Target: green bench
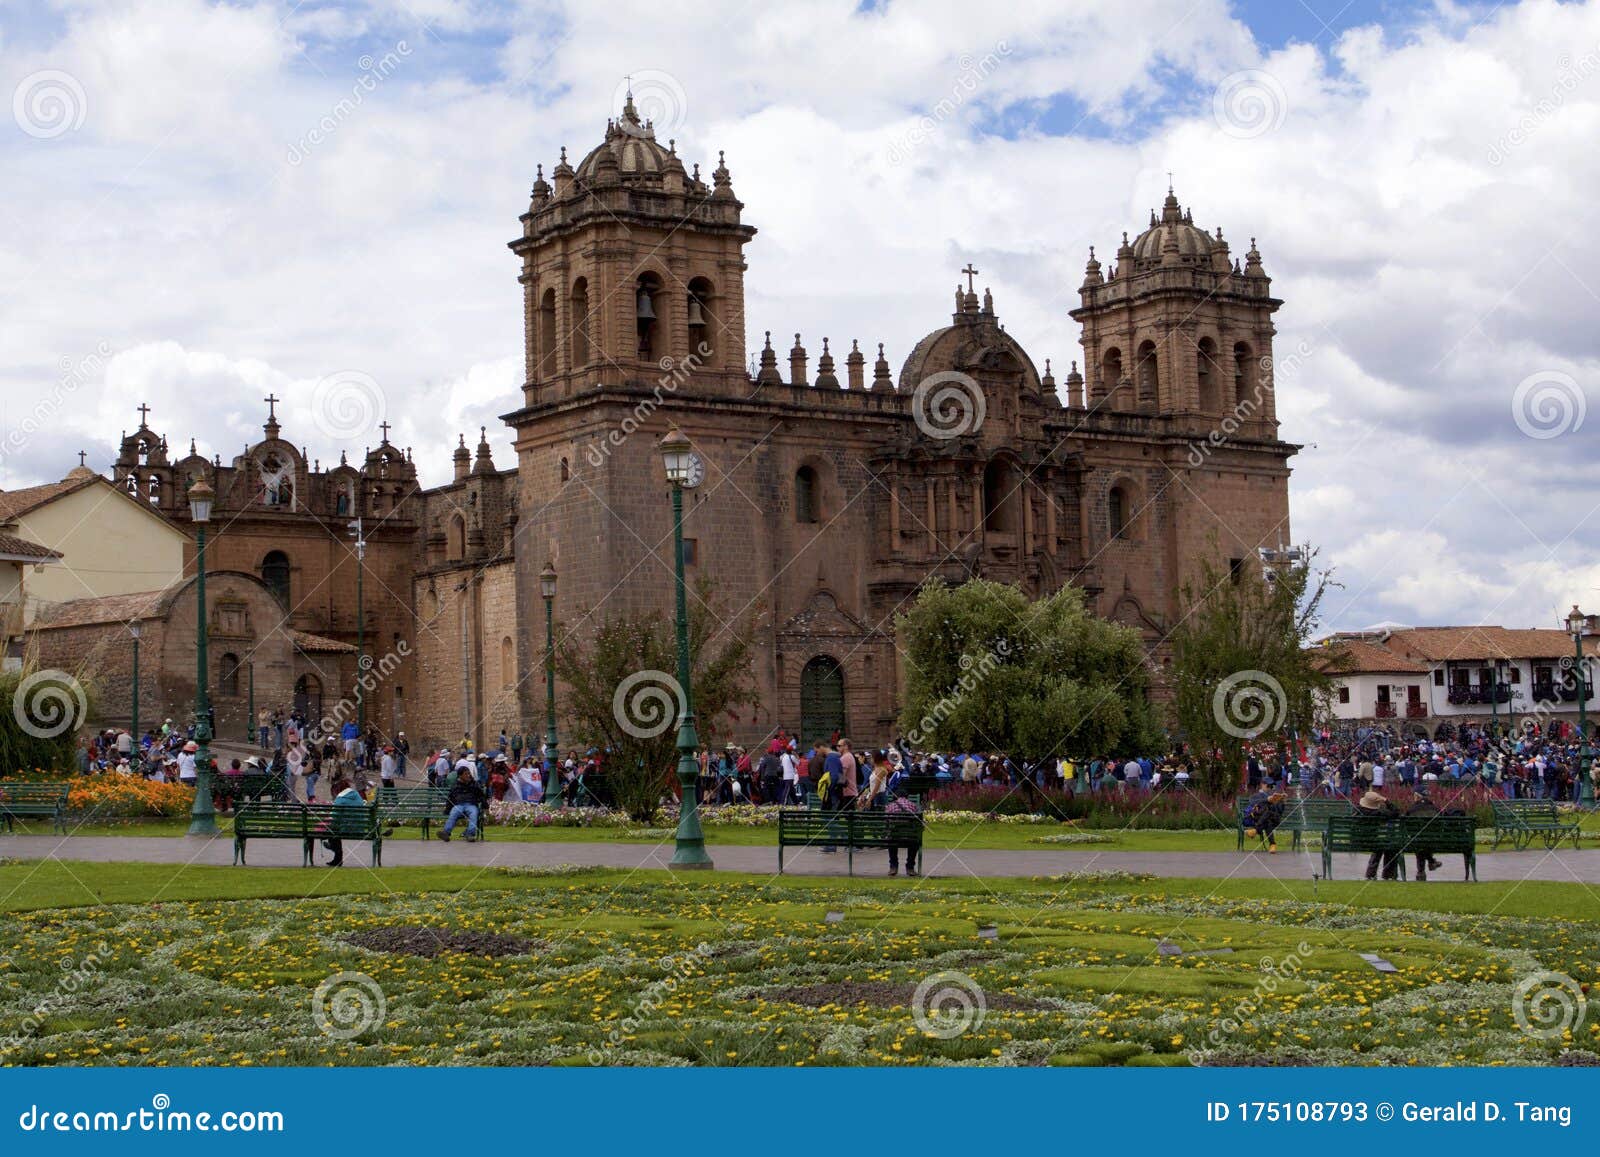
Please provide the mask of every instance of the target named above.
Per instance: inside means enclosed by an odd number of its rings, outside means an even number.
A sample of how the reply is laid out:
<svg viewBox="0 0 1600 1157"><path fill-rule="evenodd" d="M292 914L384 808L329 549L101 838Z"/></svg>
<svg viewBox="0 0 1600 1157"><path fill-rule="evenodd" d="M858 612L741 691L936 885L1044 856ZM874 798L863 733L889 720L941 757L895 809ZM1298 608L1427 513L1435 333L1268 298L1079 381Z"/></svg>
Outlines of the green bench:
<svg viewBox="0 0 1600 1157"><path fill-rule="evenodd" d="M389 787L379 787L377 797L378 811L387 836L396 824L404 822L420 822L422 838L428 840L430 827L435 824L442 825L448 817L450 809L447 790L435 787L419 787L405 790ZM481 839L486 829L481 814L478 830Z"/></svg>
<svg viewBox="0 0 1600 1157"><path fill-rule="evenodd" d="M1492 800L1491 804L1494 824L1492 846L1497 848L1502 839L1509 839L1516 850L1526 849L1536 837L1543 839L1546 849L1554 850L1563 840L1571 838L1575 850L1579 847L1580 825L1578 819L1562 819L1555 800Z"/></svg>
<svg viewBox="0 0 1600 1157"><path fill-rule="evenodd" d="M1352 805L1344 799L1305 797L1285 800L1283 818L1276 829L1276 833L1290 833L1291 847L1295 852L1301 850L1305 833L1322 833L1328 818L1348 814ZM1238 850L1243 851L1246 840L1248 797L1241 797L1236 800L1236 833ZM1265 836L1258 833L1257 840L1265 845Z"/></svg>
<svg viewBox="0 0 1600 1157"><path fill-rule="evenodd" d="M224 772L213 776L215 794L224 795L236 804L242 801L260 801L269 797L275 800L285 800L289 797L282 776L272 772L259 771L255 772L242 772L236 775Z"/></svg>
<svg viewBox="0 0 1600 1157"><path fill-rule="evenodd" d="M780 876L784 867L784 848L792 847L844 846L848 851L849 873L853 876L853 854L855 850L899 848L907 849L907 871L912 870L912 864L920 867L923 824L921 815L892 814L874 810L833 812L784 807L779 814L778 850Z"/></svg>
<svg viewBox="0 0 1600 1157"><path fill-rule="evenodd" d="M298 839L302 841L303 866L313 866L315 841L333 839L365 841L371 844L373 867L381 867L382 832L377 804L370 804L359 807L325 805L275 801L258 801L242 804L234 814L234 866L245 864L246 843L250 839Z"/></svg>
<svg viewBox="0 0 1600 1157"><path fill-rule="evenodd" d="M1332 855L1336 852L1361 853L1397 853L1400 880L1406 879L1405 856L1409 854L1435 855L1460 854L1464 856L1465 868L1464 877L1476 882L1475 821L1471 816L1419 815L1415 816L1364 816L1346 814L1329 818L1323 831L1323 877L1331 879Z"/></svg>
<svg viewBox="0 0 1600 1157"><path fill-rule="evenodd" d="M7 831L14 831L14 821L18 818L36 818L49 817L55 830L66 835L65 817L69 785L63 782L18 782L0 784L0 817Z"/></svg>

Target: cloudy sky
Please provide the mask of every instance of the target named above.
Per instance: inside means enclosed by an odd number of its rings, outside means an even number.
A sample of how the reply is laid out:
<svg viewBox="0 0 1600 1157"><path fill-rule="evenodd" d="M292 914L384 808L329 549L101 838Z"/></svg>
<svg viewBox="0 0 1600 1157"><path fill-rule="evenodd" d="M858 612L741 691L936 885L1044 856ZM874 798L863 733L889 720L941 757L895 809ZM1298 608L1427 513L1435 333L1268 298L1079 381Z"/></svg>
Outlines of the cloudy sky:
<svg viewBox="0 0 1600 1157"><path fill-rule="evenodd" d="M1290 489L1295 539L1317 545L1339 579L1327 625L1347 629L1380 621L1551 625L1574 600L1600 609L1600 397L1596 335L1600 311L1600 4L1411 5L1360 0L1131 0L1037 3L672 0L268 2L8 0L0 12L0 197L0 488L60 478L82 448L103 469L141 400L173 443L231 457L258 436L267 392L284 397L285 434L327 461L369 443L376 412L321 413L317 383L356 376L432 484L447 477L454 434L488 424L503 466L512 459L498 416L519 402L521 297L509 251L537 164L587 152L621 104L624 73L661 134L708 172L722 148L756 237L746 286L752 349L762 330L885 343L894 363L946 317L958 267L975 261L1010 332L1059 367L1079 354L1072 308L1090 243L1112 251L1122 230L1142 227L1171 173L1198 225L1223 228L1237 253L1255 235L1279 297L1278 404L1284 438L1304 444Z"/></svg>

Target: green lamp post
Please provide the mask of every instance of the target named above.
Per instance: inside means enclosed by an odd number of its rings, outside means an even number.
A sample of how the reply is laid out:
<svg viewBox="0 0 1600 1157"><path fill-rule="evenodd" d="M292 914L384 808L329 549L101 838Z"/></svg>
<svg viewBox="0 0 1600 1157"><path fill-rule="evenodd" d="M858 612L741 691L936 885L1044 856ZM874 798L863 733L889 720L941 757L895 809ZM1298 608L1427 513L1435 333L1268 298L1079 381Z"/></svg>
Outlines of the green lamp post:
<svg viewBox="0 0 1600 1157"><path fill-rule="evenodd" d="M1583 640L1587 632L1587 618L1575 604L1566 621L1568 632L1573 638L1575 649L1574 675L1579 717L1579 807L1591 811L1595 801L1591 770L1592 757L1587 726L1586 703L1589 685L1586 674Z"/></svg>
<svg viewBox="0 0 1600 1157"><path fill-rule="evenodd" d="M248 670L247 738L247 743L254 746L257 741L256 716L254 693L254 670L253 659L247 664Z"/></svg>
<svg viewBox="0 0 1600 1157"><path fill-rule="evenodd" d="M358 719L357 724L362 740L366 738L366 721L363 679L369 666L365 651L364 572L364 555L367 544L363 532L363 520L359 517L348 525L350 533L355 540L354 545L357 562L357 601L358 647L356 697ZM371 757L370 751L365 758L370 761Z"/></svg>
<svg viewBox="0 0 1600 1157"><path fill-rule="evenodd" d="M680 818L676 832L675 851L669 866L682 869L710 869L714 864L706 849L698 812L698 769L696 754L699 745L692 698L682 525L683 519L683 489L698 486L704 470L689 441L674 425L658 445L672 494L676 606L677 678L681 693L681 712L676 744L679 757L677 770L681 791Z"/></svg>
<svg viewBox="0 0 1600 1157"><path fill-rule="evenodd" d="M132 743L130 753L130 765L135 771L140 767L142 754L141 735L139 724L140 706L140 642L142 634L142 620L135 618L127 625L132 639L132 659L131 732Z"/></svg>
<svg viewBox="0 0 1600 1157"><path fill-rule="evenodd" d="M544 750L544 802L549 806L555 796L556 770L558 762L555 697L555 679L553 629L553 601L555 596L557 576L552 562L548 562L539 577L546 614L546 636L545 663L547 712Z"/></svg>
<svg viewBox="0 0 1600 1157"><path fill-rule="evenodd" d="M209 743L212 738L208 686L207 627L205 584L205 530L210 518L215 492L201 477L191 487L187 494L192 519L196 526L197 546L197 681L195 704L196 792L188 835L212 836L217 834L212 792Z"/></svg>

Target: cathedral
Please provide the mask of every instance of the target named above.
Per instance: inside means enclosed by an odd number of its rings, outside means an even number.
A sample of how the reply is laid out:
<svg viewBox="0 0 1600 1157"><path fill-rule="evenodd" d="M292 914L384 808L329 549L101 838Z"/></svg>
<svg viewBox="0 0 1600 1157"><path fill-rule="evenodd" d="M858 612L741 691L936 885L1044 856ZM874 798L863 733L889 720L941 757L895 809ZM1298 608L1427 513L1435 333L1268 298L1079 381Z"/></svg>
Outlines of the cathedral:
<svg viewBox="0 0 1600 1157"><path fill-rule="evenodd" d="M216 567L253 574L283 606L285 625L309 639L406 653L368 703L373 719L420 742L542 730L544 620L539 572L554 564L558 630L576 631L609 615L672 608L672 508L656 442L674 424L692 441L706 475L684 498L689 580L709 579L726 622L752 625L760 710L714 732L716 738L750 741L782 725L808 739L838 731L877 743L893 735L903 672L892 623L926 579L1012 582L1034 596L1077 585L1100 615L1139 629L1159 664L1180 591L1202 557L1235 571L1289 540L1287 479L1294 446L1278 439L1272 376L1275 299L1254 241L1241 261L1221 236L1197 226L1173 193L1104 265L1091 249L1072 316L1081 326L1082 353L1058 382L1003 325L997 303L967 266L948 315L894 369L883 346L863 337L763 340L753 360L746 349L745 248L756 237L722 159L706 180L639 118L630 99L601 142L573 166L563 151L547 182L541 165L511 250L520 264L525 372L520 398L502 417L514 435L515 464L495 465L485 430L451 448L452 481L421 490L412 459L379 431L356 463L309 464L269 415L262 440L231 461L179 458L146 426L124 441L114 478L182 526L186 478L203 473L218 491ZM313 715L336 688L296 680L295 696ZM348 525L363 522L366 561L356 563Z"/></svg>

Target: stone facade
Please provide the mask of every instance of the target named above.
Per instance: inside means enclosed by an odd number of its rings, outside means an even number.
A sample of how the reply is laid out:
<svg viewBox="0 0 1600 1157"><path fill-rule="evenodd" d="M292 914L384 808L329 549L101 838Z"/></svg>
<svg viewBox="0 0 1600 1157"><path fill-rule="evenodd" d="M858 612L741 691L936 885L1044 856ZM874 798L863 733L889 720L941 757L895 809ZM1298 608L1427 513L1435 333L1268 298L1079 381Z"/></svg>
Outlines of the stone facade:
<svg viewBox="0 0 1600 1157"><path fill-rule="evenodd" d="M706 183L639 119L631 103L576 167L563 154L547 184L541 167L512 251L520 263L525 371L519 405L503 417L514 434L515 468L497 468L483 430L475 456L460 439L449 485L420 491L410 456L382 440L361 461L324 470L283 438L270 409L264 438L231 461L169 458L166 441L144 425L124 440L115 480L188 532L187 482L204 474L217 488L212 567L254 575L275 592L290 628L349 645L357 642L355 562L347 523L366 522L365 646L375 656L404 642L410 652L368 708L385 731L410 726L413 746L543 728L543 610L539 574L550 561L559 575L555 609L560 631L582 631L600 614L672 609L671 505L656 444L672 424L688 435L705 467L704 482L684 494L689 578L710 578L726 625L751 629L762 708L730 737L751 741L780 724L809 738L841 730L875 742L892 735L903 676L893 620L929 577L958 582L975 575L1017 584L1035 597L1075 584L1100 614L1140 629L1157 660L1201 559L1237 569L1289 541L1287 482L1294 446L1279 440L1273 393L1273 296L1254 242L1241 266L1221 237L1196 227L1173 195L1105 269L1091 252L1072 317L1081 324L1084 363L1058 384L1005 328L969 264L949 320L918 343L895 373L881 344L795 342L782 356L767 334L754 372L746 363L744 248L754 237L723 160ZM356 667L350 654L331 656L330 687L351 687Z"/></svg>

